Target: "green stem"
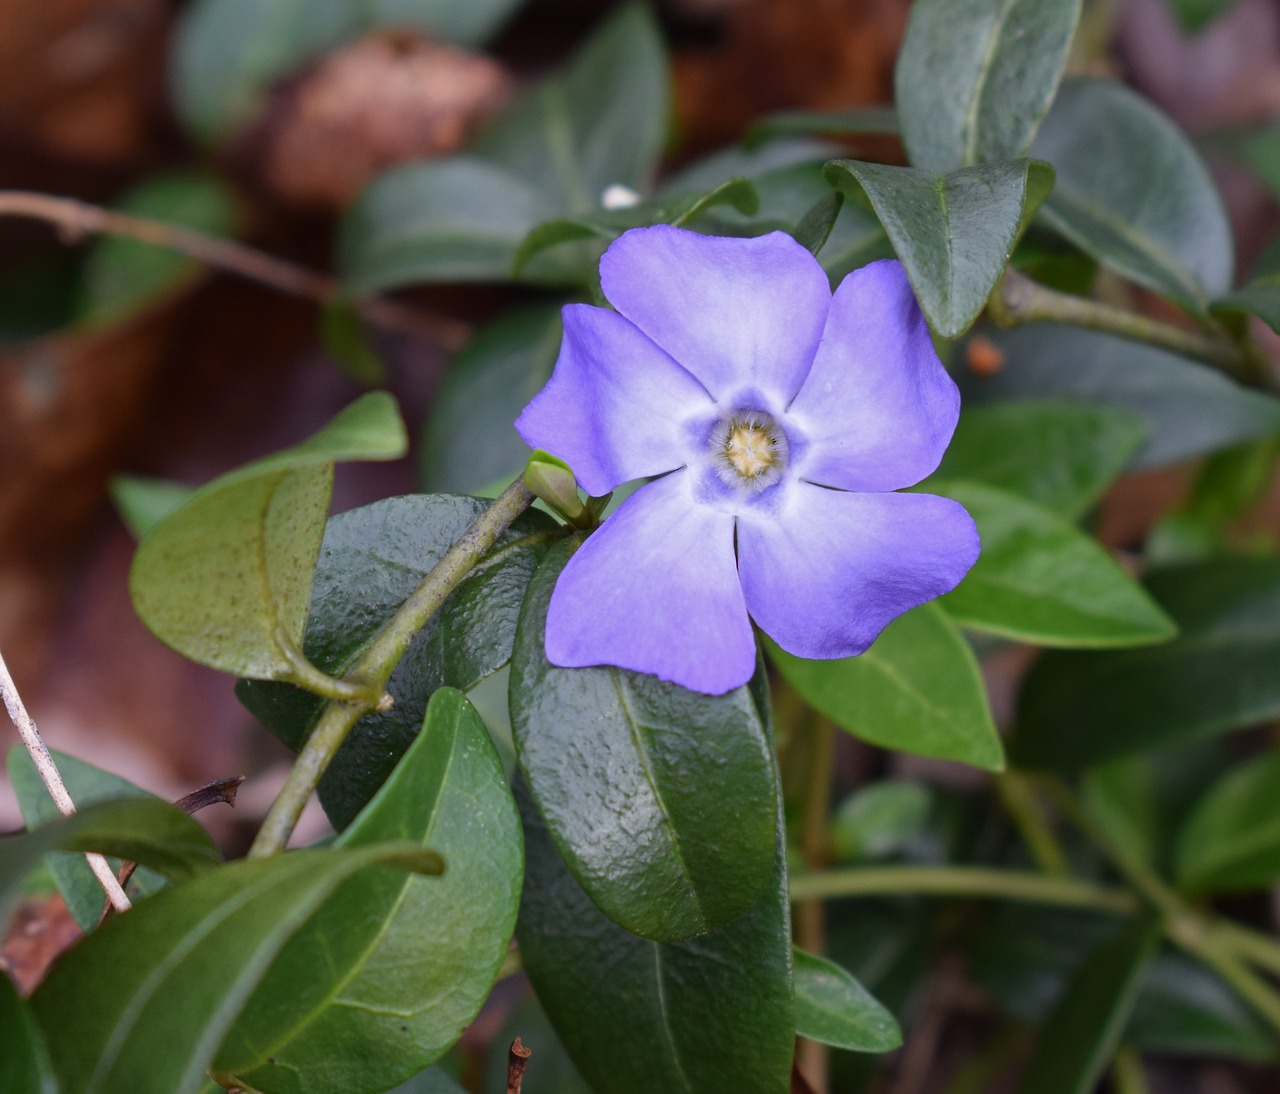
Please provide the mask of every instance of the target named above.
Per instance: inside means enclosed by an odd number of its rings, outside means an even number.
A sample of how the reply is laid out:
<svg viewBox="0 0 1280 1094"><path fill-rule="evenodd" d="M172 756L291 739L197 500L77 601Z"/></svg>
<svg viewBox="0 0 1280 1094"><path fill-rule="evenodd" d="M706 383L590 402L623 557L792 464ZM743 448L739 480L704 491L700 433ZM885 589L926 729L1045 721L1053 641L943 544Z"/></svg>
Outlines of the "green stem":
<svg viewBox="0 0 1280 1094"><path fill-rule="evenodd" d="M1155 346L1214 365L1243 383L1275 390L1275 381L1264 357L1222 334L1188 331L1134 312L1097 301L1058 292L1041 285L1015 270L1009 268L989 299L988 313L997 326L1008 327L1043 321L1064 323L1084 327Z"/></svg>
<svg viewBox="0 0 1280 1094"><path fill-rule="evenodd" d="M1111 1071L1112 1088L1116 1094L1148 1094L1149 1089L1140 1055L1132 1049L1122 1046L1117 1051Z"/></svg>
<svg viewBox="0 0 1280 1094"><path fill-rule="evenodd" d="M1057 877L1069 877L1071 872L1064 852L1042 813L1029 780L1011 768L995 776L995 787L1002 804L1017 828L1038 866L1047 874Z"/></svg>
<svg viewBox="0 0 1280 1094"><path fill-rule="evenodd" d="M855 868L802 874L792 878L789 889L792 901L875 895L932 895L1006 899L1015 901L1072 907L1125 916L1137 914L1142 906L1132 895L1122 890L1107 888L1069 878L1053 877L1026 871L1012 871L995 868L963 866L922 867L912 866L857 867Z"/></svg>
<svg viewBox="0 0 1280 1094"><path fill-rule="evenodd" d="M1254 965L1280 977L1280 941L1271 935L1228 920L1219 919L1210 924L1209 933L1217 935L1221 943L1237 955L1247 960Z"/></svg>
<svg viewBox="0 0 1280 1094"><path fill-rule="evenodd" d="M364 698L331 700L303 748L262 825L249 852L249 857L263 857L282 851L304 807L348 733L361 717L385 705L381 697L394 668L404 655L412 638L420 631L508 527L531 504L533 497L518 478L475 519L463 535L452 545L376 637L341 681Z"/></svg>

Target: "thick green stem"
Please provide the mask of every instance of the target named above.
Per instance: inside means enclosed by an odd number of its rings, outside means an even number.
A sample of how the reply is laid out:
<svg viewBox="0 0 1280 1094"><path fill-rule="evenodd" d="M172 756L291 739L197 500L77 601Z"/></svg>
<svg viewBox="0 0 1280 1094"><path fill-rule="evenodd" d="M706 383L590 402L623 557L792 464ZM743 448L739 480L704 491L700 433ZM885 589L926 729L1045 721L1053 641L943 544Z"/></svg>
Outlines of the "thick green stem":
<svg viewBox="0 0 1280 1094"><path fill-rule="evenodd" d="M1100 331L1158 347L1214 365L1241 382L1257 387L1276 390L1276 382L1264 357L1254 349L1239 343L1222 333L1188 331L1134 312L1097 301L1058 292L1041 285L1015 270L1009 269L988 300L988 314L997 325L1007 327L1042 321L1064 323Z"/></svg>
<svg viewBox="0 0 1280 1094"><path fill-rule="evenodd" d="M492 547L498 538L534 499L519 478L477 517L465 533L454 543L374 639L341 682L366 698L330 701L300 753L249 851L249 857L263 857L282 851L302 811L343 741L359 718L385 705L380 698L396 664L402 659L412 639Z"/></svg>
<svg viewBox="0 0 1280 1094"><path fill-rule="evenodd" d="M931 895L1005 899L1022 902L1072 907L1125 916L1137 914L1142 906L1130 893L1077 880L995 868L962 866L925 867L909 866L856 867L794 876L789 884L792 901L876 895Z"/></svg>

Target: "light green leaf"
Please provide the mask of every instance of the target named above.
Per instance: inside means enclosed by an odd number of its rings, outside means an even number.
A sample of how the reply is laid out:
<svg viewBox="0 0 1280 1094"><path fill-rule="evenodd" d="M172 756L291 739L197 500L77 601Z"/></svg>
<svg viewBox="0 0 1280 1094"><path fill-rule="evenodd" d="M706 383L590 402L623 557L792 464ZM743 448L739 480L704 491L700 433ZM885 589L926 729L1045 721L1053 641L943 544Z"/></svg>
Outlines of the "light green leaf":
<svg viewBox="0 0 1280 1094"><path fill-rule="evenodd" d="M824 1044L856 1052L889 1052L903 1044L901 1030L893 1015L844 969L832 962L796 948L793 952L793 962L796 1002L796 1034Z"/></svg>
<svg viewBox="0 0 1280 1094"><path fill-rule="evenodd" d="M1143 422L1133 413L1081 401L1028 399L1013 403L963 406L958 426L936 474L941 479L968 479L1013 492L1072 520L1082 517L1098 500L1140 445L1146 432Z"/></svg>
<svg viewBox="0 0 1280 1094"><path fill-rule="evenodd" d="M69 952L53 968L30 1001L44 1033L64 1094L105 1094L126 1089L136 1094L167 1094L192 1088L203 1078L216 1048L246 999L290 936L348 879L373 866L389 866L424 873L441 873L444 865L438 856L415 845L385 843L357 849L290 852L263 859L243 860L168 888L121 917L109 921Z"/></svg>
<svg viewBox="0 0 1280 1094"><path fill-rule="evenodd" d="M1166 296L1198 316L1206 314L1210 301L1229 289L1234 267L1232 236L1220 196L1199 155L1173 123L1133 91L1112 82L1082 78L1066 81L1034 144L1033 155L1053 164L1058 173L1056 186L1040 214L1048 224L1093 257L1141 285Z"/></svg>
<svg viewBox="0 0 1280 1094"><path fill-rule="evenodd" d="M936 173L1025 156L1057 90L1080 12L1081 0L918 0L913 6L895 72L895 99L910 164Z"/></svg>
<svg viewBox="0 0 1280 1094"><path fill-rule="evenodd" d="M1135 649L1100 652L1051 652L1038 660L1025 680L1020 700L1013 752L1023 765L1075 769L1160 744L1208 737L1280 716L1280 677L1274 669L1280 656L1280 560L1269 557L1227 559L1154 571L1145 581L1149 592L1180 628L1178 636L1168 643Z"/></svg>
<svg viewBox="0 0 1280 1094"><path fill-rule="evenodd" d="M886 779L860 787L839 803L831 819L830 842L838 859L845 862L874 860L897 854L925 828L931 810L932 799L928 789L919 783Z"/></svg>
<svg viewBox="0 0 1280 1094"><path fill-rule="evenodd" d="M103 910L105 897L100 884L82 855L56 853L45 859L50 875L81 930L87 932L97 926ZM158 799L127 780L69 755L54 750L53 756L73 801L81 808L100 801L128 799ZM24 748L15 744L8 753L7 770L26 825L31 829L51 822L62 816L40 778L33 762ZM148 870L140 869L130 879L128 894L135 899L155 892L163 883L163 878ZM119 860L110 860L115 871L119 869Z"/></svg>
<svg viewBox="0 0 1280 1094"><path fill-rule="evenodd" d="M765 724L747 687L716 697L695 693L648 675L608 667L569 669L552 666L545 655L546 611L555 582L577 543L553 546L529 585L512 655L510 707L519 763L558 850L577 880L604 914L639 936L669 940L686 938L732 922L756 902L774 866L776 770ZM714 771L714 780L697 776Z"/></svg>
<svg viewBox="0 0 1280 1094"><path fill-rule="evenodd" d="M356 848L388 839L407 839L442 854L449 866L442 878L424 878L386 871L367 871L352 879L297 932L277 957L218 1051L214 1070L237 1078L261 1094L339 1094L358 1089L384 1089L437 1060L471 1023L490 990L514 931L523 867L521 828L502 767L478 715L459 691L446 688L433 693L421 733L375 797L337 840L336 847Z"/></svg>
<svg viewBox="0 0 1280 1094"><path fill-rule="evenodd" d="M1177 844L1175 867L1180 887L1193 894L1268 888L1280 875L1280 813L1275 806L1280 797L1280 752L1270 752L1228 772L1208 789L1183 827Z"/></svg>
<svg viewBox="0 0 1280 1094"><path fill-rule="evenodd" d="M971 628L1042 645L1073 647L1108 647L1146 644L1168 640L1177 632L1175 626L1147 594L1097 542L1054 513L1004 491L977 483L931 479L923 489L953 498L965 506L976 521L983 546L978 561L956 589L938 601L955 621Z"/></svg>
<svg viewBox="0 0 1280 1094"><path fill-rule="evenodd" d="M1027 160L969 167L941 176L917 169L836 159L826 166L827 182L856 199L869 200L904 266L925 315L938 335L954 338L965 331L979 315L1005 267L1024 221L1024 212L1048 191L1053 176L1047 166Z"/></svg>
<svg viewBox="0 0 1280 1094"><path fill-rule="evenodd" d="M138 615L161 640L192 660L229 673L266 679L290 677L297 663L311 590L311 579L329 505L334 461L399 458L407 448L403 427L390 395L380 392L361 397L305 442L233 471L201 488L145 535L133 560L129 586Z"/></svg>
<svg viewBox="0 0 1280 1094"><path fill-rule="evenodd" d="M190 498L196 488L170 480L120 474L111 480L110 489L112 500L129 530L136 539L141 539L148 531Z"/></svg>
<svg viewBox="0 0 1280 1094"><path fill-rule="evenodd" d="M1004 767L1003 750L989 708L978 665L970 648L937 604L927 604L910 611L887 626L869 650L857 657L827 661L805 660L786 653L766 639L765 650L786 680L807 702L855 736L882 747L965 762L994 771Z"/></svg>

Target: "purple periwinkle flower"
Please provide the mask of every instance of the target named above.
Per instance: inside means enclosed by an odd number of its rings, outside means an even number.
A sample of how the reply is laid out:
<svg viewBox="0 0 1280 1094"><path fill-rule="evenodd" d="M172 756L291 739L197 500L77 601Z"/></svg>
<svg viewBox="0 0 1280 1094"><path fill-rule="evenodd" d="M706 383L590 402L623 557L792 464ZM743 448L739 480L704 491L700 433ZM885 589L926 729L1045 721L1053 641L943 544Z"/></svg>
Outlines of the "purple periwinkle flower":
<svg viewBox="0 0 1280 1094"><path fill-rule="evenodd" d="M588 493L600 496L626 481L652 477L585 541L561 573L548 608L546 657L560 667L612 665L648 673L701 692L720 694L749 681L757 661L751 619L782 648L803 658L830 659L862 654L894 617L955 587L979 556L978 532L963 506L936 495L891 492L915 484L935 469L958 421L959 393L935 354L930 334L899 262L879 260L847 276L833 294L823 269L805 248L780 231L756 238L720 238L660 225L628 231L610 246L600 262L602 291L617 311L582 304L564 307L564 341L552 377L515 423L524 440L567 461Z"/></svg>

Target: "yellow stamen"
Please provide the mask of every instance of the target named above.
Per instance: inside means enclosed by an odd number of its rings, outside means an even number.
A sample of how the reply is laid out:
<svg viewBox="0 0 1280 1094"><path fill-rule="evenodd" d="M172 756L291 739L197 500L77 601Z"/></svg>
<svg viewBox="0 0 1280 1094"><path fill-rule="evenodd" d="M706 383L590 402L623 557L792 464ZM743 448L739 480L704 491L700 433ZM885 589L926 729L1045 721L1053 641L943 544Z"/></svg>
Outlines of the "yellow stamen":
<svg viewBox="0 0 1280 1094"><path fill-rule="evenodd" d="M777 464L778 455L772 435L768 430L749 423L736 423L731 428L724 446L725 456L740 475L748 479L756 478Z"/></svg>

